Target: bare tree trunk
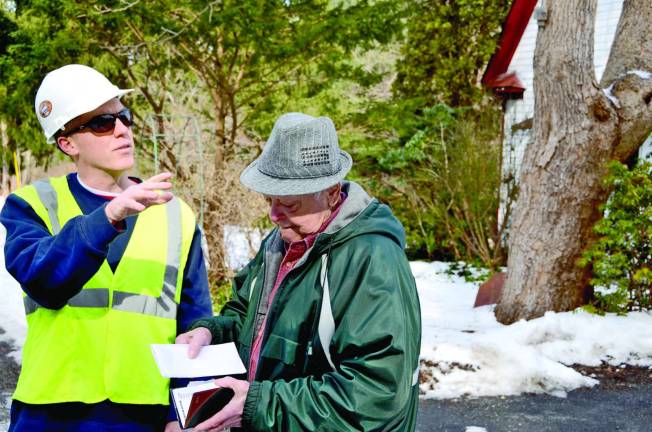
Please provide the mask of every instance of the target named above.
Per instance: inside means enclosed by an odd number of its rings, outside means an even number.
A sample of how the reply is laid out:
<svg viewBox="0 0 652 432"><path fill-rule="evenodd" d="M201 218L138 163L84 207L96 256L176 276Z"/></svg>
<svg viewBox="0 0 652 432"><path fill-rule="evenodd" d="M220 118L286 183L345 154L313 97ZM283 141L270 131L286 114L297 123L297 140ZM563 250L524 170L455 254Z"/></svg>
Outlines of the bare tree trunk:
<svg viewBox="0 0 652 432"><path fill-rule="evenodd" d="M224 219L220 201L225 198L225 194L219 192L216 188L207 190L207 206L204 223L205 229L205 234L210 256L210 266L208 269L209 280L213 289L217 288L216 284L218 284L231 276L226 261L226 252L224 240ZM215 181L212 186L217 186Z"/></svg>
<svg viewBox="0 0 652 432"><path fill-rule="evenodd" d="M224 182L223 172L225 168L226 124L226 117L222 104L215 109L215 140L214 173L213 177L207 182L206 195L205 231L207 243L210 253L210 267L208 271L210 281L214 290L217 282L223 281L230 275L226 262L226 253L224 241L224 229L223 208L225 204L223 200L229 195L222 193ZM214 99L224 100L222 95L215 95Z"/></svg>
<svg viewBox="0 0 652 432"><path fill-rule="evenodd" d="M33 168L32 155L30 150L27 150L21 153L25 155L24 158L24 162L21 163L22 155L19 158L19 166L21 166L21 186L23 186L31 183L34 179L32 178L33 174Z"/></svg>
<svg viewBox="0 0 652 432"><path fill-rule="evenodd" d="M635 151L652 128L652 111L649 105L652 80L633 75L620 76L613 81L613 94L619 101L611 101L597 84L594 76L593 55L594 22L597 0L549 0L548 21L539 31L535 53L535 111L532 142L527 147L523 162L520 190L510 234L507 278L501 299L496 309L496 317L503 324L538 317L550 310L567 311L584 304L591 294L589 282L591 268L579 268L577 261L594 238L593 226L600 216L599 205L606 200L608 193L602 183L606 163L613 158L624 160ZM616 41L638 32L649 38L648 25L652 12L652 3L644 0L625 1ZM636 64L652 65L649 51L637 53ZM638 25L631 25L632 15L648 18L638 20ZM611 55L632 55L624 50Z"/></svg>

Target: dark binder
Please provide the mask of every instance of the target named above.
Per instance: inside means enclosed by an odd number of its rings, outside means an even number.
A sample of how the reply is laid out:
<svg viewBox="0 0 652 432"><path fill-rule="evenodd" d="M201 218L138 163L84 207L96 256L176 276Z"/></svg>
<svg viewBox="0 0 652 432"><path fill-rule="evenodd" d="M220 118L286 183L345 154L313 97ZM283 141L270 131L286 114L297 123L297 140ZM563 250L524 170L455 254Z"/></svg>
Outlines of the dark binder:
<svg viewBox="0 0 652 432"><path fill-rule="evenodd" d="M180 426L185 429L194 427L211 417L226 406L235 394L231 388L224 388L223 387L199 391L193 394L187 413L184 418L183 414L177 410L177 415L179 419ZM175 409L177 404L175 400Z"/></svg>

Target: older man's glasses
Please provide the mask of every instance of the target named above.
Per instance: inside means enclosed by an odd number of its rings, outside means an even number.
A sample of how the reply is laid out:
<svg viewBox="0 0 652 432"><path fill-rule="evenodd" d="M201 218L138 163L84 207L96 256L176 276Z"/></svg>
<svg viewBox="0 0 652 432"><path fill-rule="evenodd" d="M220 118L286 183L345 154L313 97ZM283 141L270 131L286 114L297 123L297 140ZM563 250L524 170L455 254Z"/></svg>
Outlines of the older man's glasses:
<svg viewBox="0 0 652 432"><path fill-rule="evenodd" d="M88 129L96 133L105 133L114 130L117 118L126 126L129 127L133 124L133 115L130 109L125 108L117 113L110 113L98 115L81 125L69 131L65 131L62 135L67 136Z"/></svg>

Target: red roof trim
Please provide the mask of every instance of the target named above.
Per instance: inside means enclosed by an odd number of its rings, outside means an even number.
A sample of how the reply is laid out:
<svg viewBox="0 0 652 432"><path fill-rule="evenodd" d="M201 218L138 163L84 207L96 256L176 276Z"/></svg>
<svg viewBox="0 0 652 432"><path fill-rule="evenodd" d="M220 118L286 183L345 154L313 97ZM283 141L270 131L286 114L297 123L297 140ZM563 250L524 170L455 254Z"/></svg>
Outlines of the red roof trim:
<svg viewBox="0 0 652 432"><path fill-rule="evenodd" d="M516 72L509 72L500 75L493 80L488 84L493 90L495 94L504 96L511 95L522 95L525 89L524 85L517 76Z"/></svg>
<svg viewBox="0 0 652 432"><path fill-rule="evenodd" d="M491 86L492 81L506 72L510 64L515 51L519 44L530 18L537 3L537 0L514 0L514 1L503 26L498 49L491 58L484 75L482 79L483 84Z"/></svg>

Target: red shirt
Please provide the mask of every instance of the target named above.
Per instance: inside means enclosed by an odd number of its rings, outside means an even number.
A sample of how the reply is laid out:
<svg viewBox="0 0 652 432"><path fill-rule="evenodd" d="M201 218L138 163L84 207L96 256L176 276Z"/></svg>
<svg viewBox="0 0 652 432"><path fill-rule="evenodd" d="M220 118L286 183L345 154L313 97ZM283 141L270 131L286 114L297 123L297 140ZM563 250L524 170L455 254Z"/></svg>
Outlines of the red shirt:
<svg viewBox="0 0 652 432"><path fill-rule="evenodd" d="M285 244L286 253L280 265L274 286L268 297L268 312L281 283L287 274L293 269L297 262L314 243L318 234L322 233L334 219L338 214L342 204L347 195L342 192L340 196L341 198L339 203L330 216L322 225L318 231L305 237L304 239L290 243ZM262 341L268 315L266 315L254 340L251 351L248 375L249 381L253 381L256 373L261 349Z"/></svg>

